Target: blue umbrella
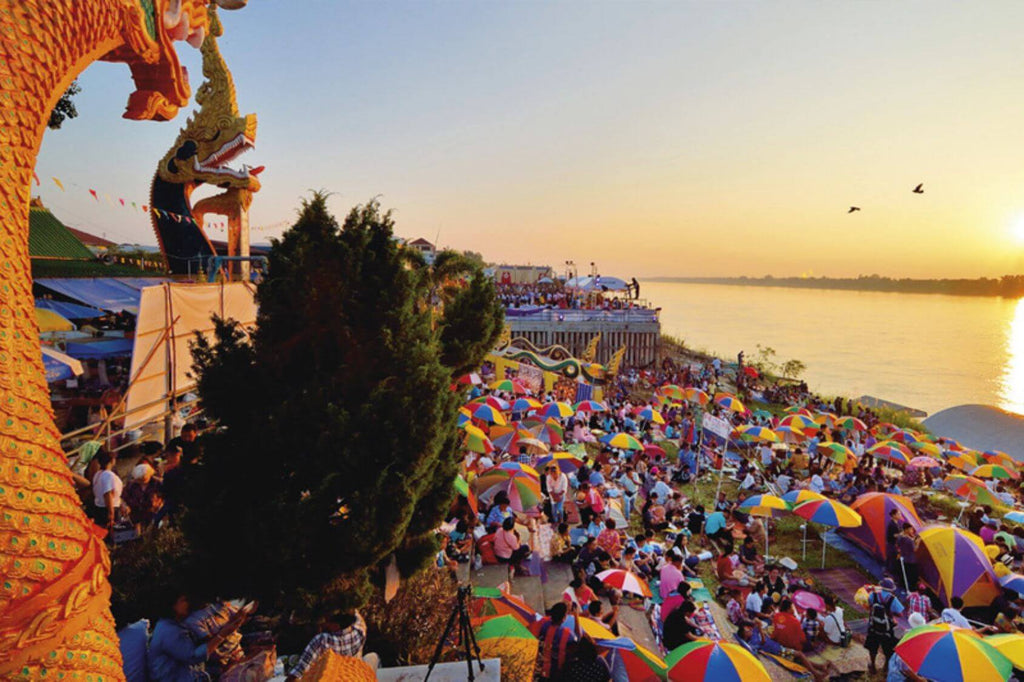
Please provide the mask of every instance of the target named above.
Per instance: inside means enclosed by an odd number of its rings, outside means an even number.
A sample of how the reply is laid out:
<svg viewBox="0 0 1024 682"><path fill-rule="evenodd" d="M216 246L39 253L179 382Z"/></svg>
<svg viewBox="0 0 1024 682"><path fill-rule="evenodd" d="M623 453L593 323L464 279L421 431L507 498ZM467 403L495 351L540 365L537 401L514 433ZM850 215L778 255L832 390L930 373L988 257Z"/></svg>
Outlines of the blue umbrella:
<svg viewBox="0 0 1024 682"><path fill-rule="evenodd" d="M1010 522L1024 524L1024 512L1017 511L1013 511L1004 515L1003 519Z"/></svg>

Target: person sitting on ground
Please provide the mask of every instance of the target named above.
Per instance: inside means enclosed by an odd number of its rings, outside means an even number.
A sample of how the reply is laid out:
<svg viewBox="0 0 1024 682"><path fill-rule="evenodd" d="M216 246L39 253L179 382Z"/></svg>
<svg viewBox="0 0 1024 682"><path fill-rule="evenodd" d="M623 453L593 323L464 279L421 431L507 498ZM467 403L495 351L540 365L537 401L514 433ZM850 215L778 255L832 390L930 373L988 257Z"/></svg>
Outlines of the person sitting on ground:
<svg viewBox="0 0 1024 682"><path fill-rule="evenodd" d="M576 552L573 547L568 524L563 522L558 525L557 532L552 535L549 545L550 556L552 561L567 563L571 563L575 557Z"/></svg>
<svg viewBox="0 0 1024 682"><path fill-rule="evenodd" d="M705 507L701 504L697 504L687 517L687 529L690 533L692 537L700 538L700 542L701 546L707 546L707 537L705 534L705 525L706 521L705 512Z"/></svg>
<svg viewBox="0 0 1024 682"><path fill-rule="evenodd" d="M684 601L681 605L670 613L666 618L662 628L662 641L666 649L671 651L682 645L696 640L703 637L703 632L692 619L696 611L696 606L690 601Z"/></svg>
<svg viewBox="0 0 1024 682"><path fill-rule="evenodd" d="M634 539L634 544L636 553L633 559L636 566L642 576L648 578L652 577L654 573L655 557L652 547L647 544L647 537L643 534L637 534Z"/></svg>
<svg viewBox="0 0 1024 682"><path fill-rule="evenodd" d="M470 534L468 521L461 519L456 522L456 526L449 534L448 554L459 563L464 563L469 561L473 540Z"/></svg>
<svg viewBox="0 0 1024 682"><path fill-rule="evenodd" d="M249 609L240 610L223 624L221 628L204 642L198 642L186 626L185 621L191 611L189 598L182 591L173 591L168 594L168 613L157 622L150 640L147 659L149 678L154 682L181 682L194 680L196 674L203 675L199 679L205 679L205 664L210 655L233 633L242 625L251 613Z"/></svg>
<svg viewBox="0 0 1024 682"><path fill-rule="evenodd" d="M668 526L665 509L661 503L659 495L655 492L650 492L642 508L642 519L645 530L660 531L665 530Z"/></svg>
<svg viewBox="0 0 1024 682"><path fill-rule="evenodd" d="M777 594L780 599L788 594L788 586L786 580L782 577L780 568L776 565L772 565L768 570L767 574L761 577L761 581L764 585L766 594L768 598L773 598Z"/></svg>
<svg viewBox="0 0 1024 682"><path fill-rule="evenodd" d="M435 567L439 569L443 569L447 568L453 575L457 572L458 566L458 562L449 554L450 544L450 540L449 536L443 533L437 533L436 535L439 542L439 550L435 556Z"/></svg>
<svg viewBox="0 0 1024 682"><path fill-rule="evenodd" d="M739 589L732 589L729 593L730 598L726 605L727 616L730 622L736 626L748 621L746 615L744 608L740 603L741 593Z"/></svg>
<svg viewBox="0 0 1024 682"><path fill-rule="evenodd" d="M521 542L519 534L515 529L515 518L509 517L504 519L501 528L495 533L494 542L494 552L499 563L509 564L515 571L516 575L530 575L522 563L530 554L529 547Z"/></svg>
<svg viewBox="0 0 1024 682"><path fill-rule="evenodd" d="M943 622L962 628L973 629L971 623L962 615L961 611L965 605L961 597L954 596L950 598L948 607L942 610L940 617Z"/></svg>
<svg viewBox="0 0 1024 682"><path fill-rule="evenodd" d="M816 608L808 608L800 621L800 625L806 639L805 651L813 651L822 647L827 641L824 631L822 627L823 623Z"/></svg>
<svg viewBox="0 0 1024 682"><path fill-rule="evenodd" d="M739 559L731 545L726 547L716 562L716 574L722 586L727 587L733 587L744 586L749 583L749 577L739 566Z"/></svg>
<svg viewBox="0 0 1024 682"><path fill-rule="evenodd" d="M618 623L619 606L621 601L617 591L613 590L609 596L610 609L606 611L603 608L603 603L599 600L591 601L587 608L589 616L602 624L618 637L620 633Z"/></svg>
<svg viewBox="0 0 1024 682"><path fill-rule="evenodd" d="M763 581L758 581L752 587L745 602L745 621L753 622L756 618L770 624L770 618L763 618L762 609L764 605L766 597L765 586Z"/></svg>
<svg viewBox="0 0 1024 682"><path fill-rule="evenodd" d="M794 661L806 668L817 682L825 682L834 670L833 664L819 665L811 662L803 652L785 647L773 638L767 637L758 625L744 624L739 627L736 638L756 655L762 652Z"/></svg>
<svg viewBox="0 0 1024 682"><path fill-rule="evenodd" d="M744 570L753 575L759 575L763 573L764 567L764 561L757 548L752 537L748 535L744 539L741 546L739 554L739 558Z"/></svg>
<svg viewBox="0 0 1024 682"><path fill-rule="evenodd" d="M485 524L488 533L493 533L502 527L504 520L510 518L514 518L514 514L510 507L510 500L506 491L499 491L495 496L494 503L487 516Z"/></svg>
<svg viewBox="0 0 1024 682"><path fill-rule="evenodd" d="M772 638L785 647L799 651L805 651L808 643L800 622L793 612L793 606L790 598L783 598L778 605L778 609L772 619Z"/></svg>
<svg viewBox="0 0 1024 682"><path fill-rule="evenodd" d="M596 601L597 597L593 590L585 583L583 578L577 575L563 592L562 599L567 605L572 615L576 615L585 612L591 602Z"/></svg>
<svg viewBox="0 0 1024 682"><path fill-rule="evenodd" d="M731 544L733 540L732 533L732 529L724 512L719 511L715 511L708 515L705 524L704 532L707 538L720 548Z"/></svg>
<svg viewBox="0 0 1024 682"><path fill-rule="evenodd" d="M597 545L611 556L613 561L618 561L621 556L622 548L622 540L620 535L616 528L616 521L610 517L605 520L605 528L597 535Z"/></svg>
<svg viewBox="0 0 1024 682"><path fill-rule="evenodd" d="M604 550L597 546L595 537L587 537L584 544L580 549L576 556L573 566L576 571L582 572L587 576L592 576L608 568L612 559Z"/></svg>
<svg viewBox="0 0 1024 682"><path fill-rule="evenodd" d="M837 605L836 599L830 594L824 597L825 608L821 628L827 641L834 645L847 646L851 639L851 635L846 626L844 618L844 609Z"/></svg>

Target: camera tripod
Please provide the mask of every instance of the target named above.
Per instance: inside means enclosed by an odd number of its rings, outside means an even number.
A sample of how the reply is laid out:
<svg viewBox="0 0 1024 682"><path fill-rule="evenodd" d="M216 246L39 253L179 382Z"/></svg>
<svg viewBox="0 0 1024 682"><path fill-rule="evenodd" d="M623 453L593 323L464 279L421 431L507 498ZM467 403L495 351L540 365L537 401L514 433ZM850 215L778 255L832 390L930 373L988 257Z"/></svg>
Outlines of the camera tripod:
<svg viewBox="0 0 1024 682"><path fill-rule="evenodd" d="M423 682L428 680L433 669L440 659L445 644L452 633L455 626L456 618L458 618L459 640L464 647L467 670L467 679L471 682L475 679L473 664L474 657L482 673L484 669L484 665L481 659L481 650L477 642L471 625L468 607L468 600L472 589L468 586L458 586L457 598L442 635L437 644Z"/></svg>

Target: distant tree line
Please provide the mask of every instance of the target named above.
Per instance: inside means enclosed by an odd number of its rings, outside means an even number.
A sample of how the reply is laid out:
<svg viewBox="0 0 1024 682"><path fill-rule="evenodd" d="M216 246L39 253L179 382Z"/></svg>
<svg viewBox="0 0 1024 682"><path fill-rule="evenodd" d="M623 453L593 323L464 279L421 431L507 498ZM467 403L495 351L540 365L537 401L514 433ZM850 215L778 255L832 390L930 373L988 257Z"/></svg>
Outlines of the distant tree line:
<svg viewBox="0 0 1024 682"><path fill-rule="evenodd" d="M1021 298L1024 294L1024 275L1005 275L999 278L957 279L928 279L892 278L875 275L863 275L853 278L803 277L775 277L768 275L762 277L704 278L669 277L652 278L652 281L781 287L820 289L828 289L970 296L997 296L1009 298Z"/></svg>

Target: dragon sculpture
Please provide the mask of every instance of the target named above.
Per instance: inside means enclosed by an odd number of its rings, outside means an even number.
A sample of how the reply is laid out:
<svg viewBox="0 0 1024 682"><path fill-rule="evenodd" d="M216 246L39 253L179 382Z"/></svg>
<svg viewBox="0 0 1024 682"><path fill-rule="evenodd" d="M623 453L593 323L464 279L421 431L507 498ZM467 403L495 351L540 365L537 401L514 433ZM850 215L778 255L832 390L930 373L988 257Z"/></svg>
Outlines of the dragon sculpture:
<svg viewBox="0 0 1024 682"><path fill-rule="evenodd" d="M610 383L619 370L626 349L622 347L615 353L607 366L574 357L570 351L561 345L555 345L544 348L539 348L527 339L521 337L511 338L500 339L500 346L492 352L495 356L518 361L526 360L543 370L560 374L571 379L581 377L589 383L597 385L604 385ZM596 352L596 345L593 338L583 356L592 358Z"/></svg>
<svg viewBox="0 0 1024 682"><path fill-rule="evenodd" d="M232 75L219 50L217 39L224 32L212 6L209 11L209 29L201 46L205 81L196 92L197 112L188 119L172 147L160 162L152 182L151 206L160 212L151 212L151 219L164 256L165 266L174 274L184 274L197 271L197 257L204 266L205 259L217 253L201 226L206 213L225 214L229 220L229 255L248 255L248 210L254 193L261 188L257 176L263 167L232 169L227 165L253 147L256 139L257 119L256 114L240 115ZM191 201L192 192L203 183L225 189L223 193L201 200L193 208Z"/></svg>
<svg viewBox="0 0 1024 682"><path fill-rule="evenodd" d="M202 45L209 27L207 0L0 0L0 680L122 680L123 674L114 623L109 610L109 553L80 507L54 421L40 353L28 251L28 221L30 189L36 159L51 110L73 79L96 60L127 63L137 88L127 100L126 119L169 120L189 101L190 87L175 50L174 41L187 40L193 47ZM215 0L222 8L233 9L245 5L243 0Z"/></svg>

